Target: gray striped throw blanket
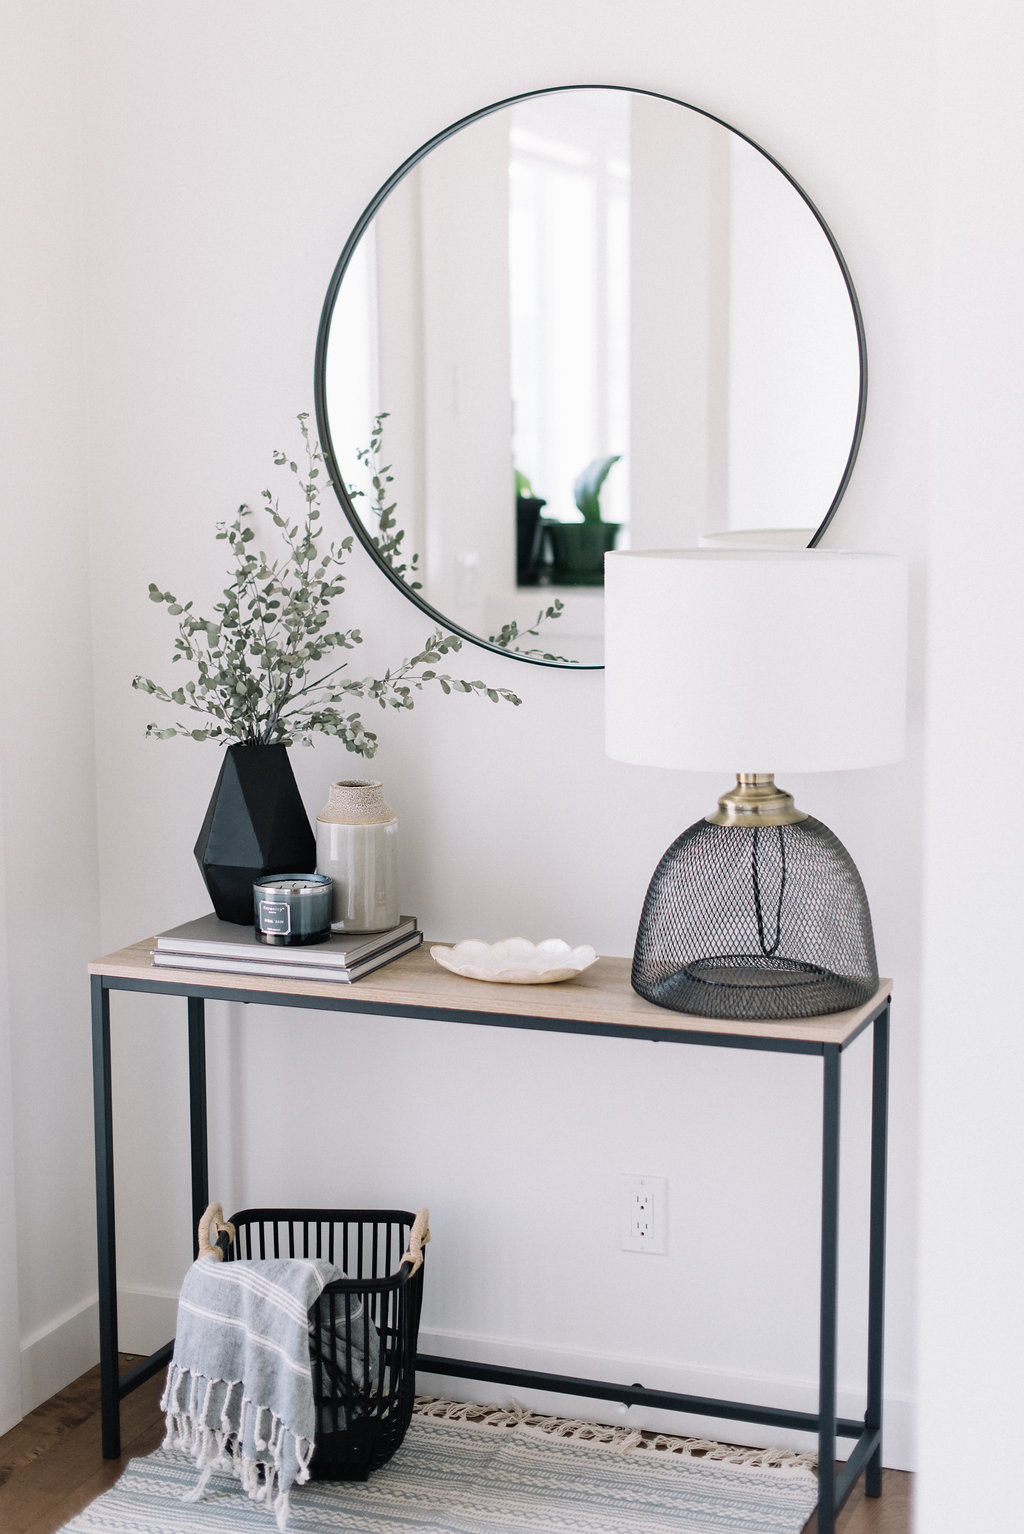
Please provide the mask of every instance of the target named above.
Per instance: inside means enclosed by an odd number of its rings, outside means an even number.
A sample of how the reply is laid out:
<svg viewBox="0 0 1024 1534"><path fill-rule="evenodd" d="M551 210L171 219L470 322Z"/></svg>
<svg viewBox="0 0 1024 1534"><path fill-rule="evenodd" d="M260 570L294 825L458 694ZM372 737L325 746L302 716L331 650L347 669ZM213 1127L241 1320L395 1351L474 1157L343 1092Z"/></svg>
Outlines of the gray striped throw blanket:
<svg viewBox="0 0 1024 1534"><path fill-rule="evenodd" d="M215 1468L232 1472L252 1499L266 1503L282 1531L286 1527L291 1486L307 1481L317 1428L310 1364L310 1309L328 1283L345 1276L339 1269L322 1260L290 1259L220 1262L213 1256L202 1256L189 1269L179 1298L177 1334L161 1406L167 1416L165 1447L182 1449L193 1457L202 1474L186 1500L199 1501Z"/></svg>

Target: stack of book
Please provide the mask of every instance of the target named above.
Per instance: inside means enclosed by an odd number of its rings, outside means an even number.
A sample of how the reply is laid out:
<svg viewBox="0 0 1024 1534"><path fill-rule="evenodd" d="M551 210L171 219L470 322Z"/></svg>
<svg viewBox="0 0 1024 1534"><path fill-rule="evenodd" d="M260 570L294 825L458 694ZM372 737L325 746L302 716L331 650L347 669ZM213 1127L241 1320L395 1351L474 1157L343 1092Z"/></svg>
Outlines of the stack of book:
<svg viewBox="0 0 1024 1534"><path fill-rule="evenodd" d="M327 941L311 945L283 946L265 944L256 937L254 929L221 921L212 913L159 934L151 951L154 966L299 979L351 983L421 944L422 936L415 917L402 917L396 927L377 933L333 933Z"/></svg>

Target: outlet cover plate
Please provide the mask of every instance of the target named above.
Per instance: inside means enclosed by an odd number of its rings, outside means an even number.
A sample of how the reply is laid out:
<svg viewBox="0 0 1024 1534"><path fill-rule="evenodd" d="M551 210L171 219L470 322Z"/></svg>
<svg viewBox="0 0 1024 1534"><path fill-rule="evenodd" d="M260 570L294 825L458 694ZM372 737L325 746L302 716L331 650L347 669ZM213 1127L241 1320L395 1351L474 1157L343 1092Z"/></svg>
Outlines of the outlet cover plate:
<svg viewBox="0 0 1024 1534"><path fill-rule="evenodd" d="M620 1249L628 1251L662 1255L667 1253L668 1207L668 1182L666 1178L647 1174L623 1173L620 1177Z"/></svg>

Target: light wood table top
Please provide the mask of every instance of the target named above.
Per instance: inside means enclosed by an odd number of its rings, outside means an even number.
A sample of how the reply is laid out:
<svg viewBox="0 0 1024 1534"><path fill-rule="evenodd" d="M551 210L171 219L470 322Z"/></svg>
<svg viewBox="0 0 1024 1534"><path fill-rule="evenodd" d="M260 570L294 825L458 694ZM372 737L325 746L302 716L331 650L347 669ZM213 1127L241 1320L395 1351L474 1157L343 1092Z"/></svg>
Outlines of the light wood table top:
<svg viewBox="0 0 1024 1534"><path fill-rule="evenodd" d="M194 994L251 1000L257 992L272 1002L277 995L310 1007L322 1000L329 1009L458 1018L459 1014L474 1014L479 1021L507 1019L512 1025L559 1031L558 1024L567 1024L570 1031L640 1036L706 1035L756 1046L757 1041L789 1041L797 1046L846 1045L862 1031L891 991L892 981L883 978L872 1000L852 1010L809 1019L738 1021L703 1018L658 1007L634 993L630 984L630 959L605 956L574 979L553 984L509 984L477 981L451 974L430 957L430 941L354 983L276 978L272 976L157 967L151 959L156 940L150 937L89 964L89 974L110 979L118 989L166 990L170 994Z"/></svg>

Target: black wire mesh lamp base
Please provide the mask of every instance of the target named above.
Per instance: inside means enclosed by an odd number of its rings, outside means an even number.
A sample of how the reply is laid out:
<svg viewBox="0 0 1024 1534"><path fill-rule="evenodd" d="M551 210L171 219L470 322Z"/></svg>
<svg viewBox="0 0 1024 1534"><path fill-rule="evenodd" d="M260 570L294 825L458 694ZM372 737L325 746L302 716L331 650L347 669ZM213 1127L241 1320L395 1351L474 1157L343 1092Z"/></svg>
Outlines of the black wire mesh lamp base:
<svg viewBox="0 0 1024 1534"><path fill-rule="evenodd" d="M687 829L668 849L655 871L641 915L632 968L632 986L641 996L662 1007L698 1016L728 1020L771 1020L826 1015L858 1006L876 991L878 978L870 914L862 881L845 847L823 823L795 809L791 796L778 789L771 774L742 774L736 788L719 801L719 811Z"/></svg>

